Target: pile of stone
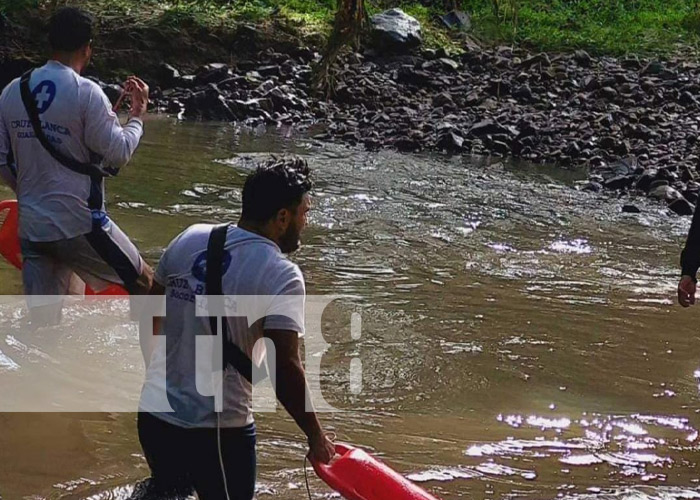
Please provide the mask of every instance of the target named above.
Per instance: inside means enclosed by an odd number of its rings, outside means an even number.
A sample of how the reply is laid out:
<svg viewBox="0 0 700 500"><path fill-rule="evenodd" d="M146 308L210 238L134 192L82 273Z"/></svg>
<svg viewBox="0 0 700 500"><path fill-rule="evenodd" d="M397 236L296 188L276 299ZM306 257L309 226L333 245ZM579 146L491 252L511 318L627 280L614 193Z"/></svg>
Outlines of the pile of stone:
<svg viewBox="0 0 700 500"><path fill-rule="evenodd" d="M700 116L700 66L694 62L679 60L660 61L636 58L592 57L583 51L563 55L535 54L506 47L470 50L460 55L451 55L442 50L420 49L420 24L397 9L375 17L374 45L362 53L350 54L340 62L334 97L328 102L311 92L312 66L321 56L305 46L285 55L266 50L251 60L239 60L232 66L221 63L207 64L192 74L185 74L164 63L157 69L154 105L184 118L235 121L251 127L287 124L302 128L320 123L326 126L321 138L374 149L391 148L406 152L429 150L458 154L509 156L533 162L590 167L591 179L582 189L638 191L666 201L677 214L691 214L698 195L696 146Z"/></svg>

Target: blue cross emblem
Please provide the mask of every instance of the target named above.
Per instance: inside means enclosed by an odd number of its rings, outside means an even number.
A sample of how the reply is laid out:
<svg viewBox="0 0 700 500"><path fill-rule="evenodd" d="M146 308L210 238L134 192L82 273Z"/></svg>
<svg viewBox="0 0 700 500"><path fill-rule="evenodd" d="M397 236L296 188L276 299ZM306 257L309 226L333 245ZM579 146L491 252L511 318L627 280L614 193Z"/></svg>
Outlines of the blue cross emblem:
<svg viewBox="0 0 700 500"><path fill-rule="evenodd" d="M206 282L207 258L207 253L208 252L204 251L197 257L193 265L191 272L196 279L201 282ZM232 257L229 251L225 251L224 253L222 265L222 273L224 273L228 270L230 266L232 261Z"/></svg>
<svg viewBox="0 0 700 500"><path fill-rule="evenodd" d="M54 82L49 80L44 80L34 90L32 94L36 101L38 113L41 114L48 110L56 96L56 86Z"/></svg>

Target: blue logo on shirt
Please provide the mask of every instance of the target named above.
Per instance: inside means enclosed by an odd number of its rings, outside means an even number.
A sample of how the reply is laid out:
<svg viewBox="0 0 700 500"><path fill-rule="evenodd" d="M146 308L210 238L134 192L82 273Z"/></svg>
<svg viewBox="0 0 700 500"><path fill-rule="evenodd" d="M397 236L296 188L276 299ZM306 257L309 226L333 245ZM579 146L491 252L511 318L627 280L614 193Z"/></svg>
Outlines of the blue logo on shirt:
<svg viewBox="0 0 700 500"><path fill-rule="evenodd" d="M36 87L32 93L36 101L38 113L41 114L48 110L56 96L56 86L54 82L49 80L43 81Z"/></svg>
<svg viewBox="0 0 700 500"><path fill-rule="evenodd" d="M196 279L201 282L206 282L206 269L207 271L206 263L207 253L208 252L204 251L197 257L193 265L191 272ZM222 272L226 273L231 264L232 259L231 254L227 251L224 252L222 267Z"/></svg>

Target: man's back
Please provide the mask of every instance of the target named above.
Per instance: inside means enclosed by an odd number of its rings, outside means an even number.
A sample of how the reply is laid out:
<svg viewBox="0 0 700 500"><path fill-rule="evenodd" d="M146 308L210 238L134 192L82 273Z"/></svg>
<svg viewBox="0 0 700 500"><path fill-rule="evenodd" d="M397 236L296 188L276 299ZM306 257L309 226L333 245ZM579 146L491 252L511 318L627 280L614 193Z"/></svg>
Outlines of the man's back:
<svg viewBox="0 0 700 500"><path fill-rule="evenodd" d="M22 101L19 80L15 80L3 92L0 101L0 154L11 147L17 167L17 193L20 206L20 237L33 241L53 241L75 237L89 232L92 226L91 213L87 200L92 196L95 210L103 210L103 186L101 181L93 183L89 177L72 171L54 159L37 140ZM53 60L33 72L29 86L37 105L44 134L57 150L82 163L104 159L106 164L120 167L129 160L142 134L142 125L139 120L133 120L123 129L110 109L109 101L97 84L79 75L71 68ZM3 143L9 136L9 144Z"/></svg>
<svg viewBox="0 0 700 500"><path fill-rule="evenodd" d="M138 420L139 438L152 474L149 486L154 496L175 491L185 496L195 491L201 499L226 499L231 491L237 499L248 500L254 497L256 462L255 448L256 432L253 420L251 387L245 355L257 366L265 354L262 339L273 344L275 356L267 358L276 397L307 436L312 462L329 463L335 452L335 446L326 436L313 408L300 351L299 334L303 334L305 288L300 269L284 256L300 248L302 232L307 225L311 202L309 192L313 186L308 165L302 158L271 159L248 175L242 190L242 211L237 227L228 227L221 253L220 232L205 224L194 225L172 241L161 259L150 295L166 296L165 318L153 318L154 329L166 337L142 338L142 347L148 369L141 397ZM222 345L221 336L213 337L208 315L221 316L222 310L209 310L196 296L206 294L207 282L213 289L209 293L226 295L226 322L231 345L226 345L225 355L214 350L215 344ZM224 355L228 367L223 378L220 371ZM221 291L213 279L221 279Z"/></svg>
<svg viewBox="0 0 700 500"><path fill-rule="evenodd" d="M156 272L155 281L165 286L167 311L162 332L167 336L167 390L169 402L176 413L159 414L160 419L184 427L216 427L216 417L211 399L201 395L196 385L195 370L195 358L211 359L211 353L196 349L196 336L210 334L208 317L196 317L195 296L206 294L206 250L212 225L198 224L187 229L172 242L164 254ZM299 268L285 257L274 241L233 226L228 229L223 266L223 291L225 295L247 297L240 302L248 302L261 311L261 317L280 305L271 297L294 296L292 300L284 304L284 314L267 315L265 319L249 325L245 318L228 318L229 336L254 363L260 365L265 354L263 343L255 344L262 338L264 329L288 330L303 333L304 280ZM233 369L228 368L224 383L224 409L221 420L224 427L241 427L253 421L251 405L251 385ZM159 400L158 395L165 392L161 382L165 380L166 360L157 350L151 360L142 398L142 410L157 413L150 403Z"/></svg>
<svg viewBox="0 0 700 500"><path fill-rule="evenodd" d="M77 7L62 7L53 13L46 27L51 55L47 64L10 83L0 95L0 178L17 193L19 205L19 234L22 257L22 280L32 323L36 327L60 323L64 295L82 292L84 283L98 293L112 285L122 286L130 294L148 294L152 281L152 270L126 235L104 212L104 172L114 175L129 161L143 133L142 117L147 113L149 87L134 75L125 80L124 93L130 97L129 121L122 127L107 98L98 85L80 76L92 58L95 18ZM53 296L52 300L36 299L37 296ZM100 159L102 168L96 168L94 164Z"/></svg>

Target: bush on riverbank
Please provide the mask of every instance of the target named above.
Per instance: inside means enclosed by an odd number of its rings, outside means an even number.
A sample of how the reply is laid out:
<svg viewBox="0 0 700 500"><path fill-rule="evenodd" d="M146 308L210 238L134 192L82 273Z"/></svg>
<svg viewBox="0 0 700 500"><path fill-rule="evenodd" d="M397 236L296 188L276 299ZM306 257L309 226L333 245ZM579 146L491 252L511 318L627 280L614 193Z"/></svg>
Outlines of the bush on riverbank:
<svg viewBox="0 0 700 500"><path fill-rule="evenodd" d="M700 0L456 0L456 4L473 15L474 35L485 41L515 43L539 50L552 51L584 48L595 53L619 54L629 52L672 52L680 46L700 46ZM264 23L276 18L303 34L324 36L329 32L336 6L335 0L85 0L78 3L106 19L115 19L121 16L132 17L139 24L171 27L186 23L224 30L241 22ZM436 20L438 15L443 13L452 0L375 0L367 3L371 13L390 7L399 6L423 22L428 44L433 46L448 43L448 37ZM71 2L64 0L0 0L0 13L20 22L27 8L44 10Z"/></svg>

